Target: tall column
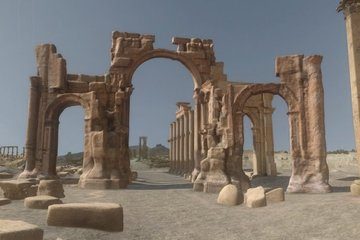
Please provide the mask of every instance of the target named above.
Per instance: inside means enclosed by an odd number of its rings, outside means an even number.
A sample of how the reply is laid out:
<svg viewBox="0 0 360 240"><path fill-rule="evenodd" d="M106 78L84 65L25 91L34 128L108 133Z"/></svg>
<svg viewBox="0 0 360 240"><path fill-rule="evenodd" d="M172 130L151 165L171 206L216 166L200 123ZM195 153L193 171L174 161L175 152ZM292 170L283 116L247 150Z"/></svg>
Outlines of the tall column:
<svg viewBox="0 0 360 240"><path fill-rule="evenodd" d="M172 156L173 163L172 168L172 172L173 174L176 170L176 122L173 122L172 125L173 126L172 129L172 149L173 147Z"/></svg>
<svg viewBox="0 0 360 240"><path fill-rule="evenodd" d="M179 120L180 120L180 130L179 134L180 140L180 169L179 173L182 175L184 172L184 116L182 115Z"/></svg>
<svg viewBox="0 0 360 240"><path fill-rule="evenodd" d="M194 168L194 158L195 160L194 151L194 111L191 110L189 113L189 149L189 156L188 154L189 162L189 174L191 174L191 172Z"/></svg>
<svg viewBox="0 0 360 240"><path fill-rule="evenodd" d="M184 152L183 150L184 154L184 174L186 174L186 176L189 172L189 111L186 111L183 117L184 119Z"/></svg>
<svg viewBox="0 0 360 240"><path fill-rule="evenodd" d="M352 0L342 0L337 8L338 12L342 11L344 13L346 26L348 47L348 57L350 77L351 92L352 104L353 120L355 139L357 154L357 160L360 166L360 98L358 97L360 94L360 35L360 2Z"/></svg>
<svg viewBox="0 0 360 240"><path fill-rule="evenodd" d="M181 150L180 146L181 144L180 137L180 121L178 118L176 121L176 171L177 175L181 170L180 165L180 148Z"/></svg>
<svg viewBox="0 0 360 240"><path fill-rule="evenodd" d="M172 143L172 123L170 124L169 133L169 141L168 139L169 147L169 157L168 155L169 161L169 166L170 164L169 168L170 166L169 172L173 171L172 170L172 150L173 152Z"/></svg>
<svg viewBox="0 0 360 240"><path fill-rule="evenodd" d="M200 132L201 126L200 128L201 120L201 112L200 97L197 92L195 92L194 97L195 104L194 111L194 123L193 130L194 138L193 136L194 142L194 155L193 153L194 159L194 168L192 174L191 181L194 182L200 172L200 163L202 159L201 158L201 145L200 140L201 142Z"/></svg>
<svg viewBox="0 0 360 240"><path fill-rule="evenodd" d="M265 108L264 111L264 142L265 140L264 146L266 165L266 172L268 176L276 176L277 174L276 165L274 159L274 150L273 133L273 129L272 116L274 109L275 108Z"/></svg>
<svg viewBox="0 0 360 240"><path fill-rule="evenodd" d="M30 172L34 170L35 166L36 158L36 151L38 119L39 108L40 94L39 84L40 86L41 78L39 77L31 77L30 80L31 84L30 89L30 98L28 108L28 122L26 140L24 157L26 160L26 165L24 173L19 176L22 177L27 177L28 173L26 171Z"/></svg>

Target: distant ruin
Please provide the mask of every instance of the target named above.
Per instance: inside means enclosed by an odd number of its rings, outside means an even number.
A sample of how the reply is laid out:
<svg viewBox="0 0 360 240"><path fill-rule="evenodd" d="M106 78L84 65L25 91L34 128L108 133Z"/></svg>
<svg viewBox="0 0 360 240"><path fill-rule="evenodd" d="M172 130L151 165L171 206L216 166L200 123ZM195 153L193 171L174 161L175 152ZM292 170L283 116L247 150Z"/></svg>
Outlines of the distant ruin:
<svg viewBox="0 0 360 240"><path fill-rule="evenodd" d="M288 105L289 113L291 152L293 163L292 173L287 192L328 192L332 189L328 183L328 169L326 161L326 153L322 77L320 68L322 57L317 55L306 57L299 55L280 57L276 59L276 74L280 79L279 83L260 84L236 83L228 81L223 71L223 62L216 62L212 40L205 39L173 37L172 41L177 47L176 51L154 48L155 37L151 35L141 35L136 33L112 32L111 65L107 74L103 76L92 76L67 73L65 60L56 50L55 46L50 44L39 45L36 49L38 75L31 78L28 125L25 156L26 160L26 168L20 177L25 178L35 177L40 173L49 178L57 178L56 168L59 116L65 108L76 105L83 106L85 113L85 120L83 171L78 185L87 188L125 188L129 183L129 178L131 174L129 154L129 121L130 99L133 90L132 77L137 68L143 63L153 58L166 58L181 62L192 74L194 86L194 107L193 111L187 103L179 103L175 121L170 128L170 147L171 172L188 175L194 185L194 191L217 192L230 182L239 186L244 192L250 185L249 178L245 175L242 166L243 144L243 117L247 114L253 123L254 143L257 156L256 170L259 175L277 175L274 160L272 125L272 95L280 95Z"/></svg>

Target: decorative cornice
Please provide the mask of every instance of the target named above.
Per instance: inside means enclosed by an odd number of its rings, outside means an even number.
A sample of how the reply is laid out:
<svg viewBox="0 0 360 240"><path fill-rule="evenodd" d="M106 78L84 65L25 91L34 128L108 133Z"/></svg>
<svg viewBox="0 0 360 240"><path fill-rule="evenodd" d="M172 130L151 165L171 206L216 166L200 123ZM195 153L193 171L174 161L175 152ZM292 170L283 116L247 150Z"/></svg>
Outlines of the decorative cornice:
<svg viewBox="0 0 360 240"><path fill-rule="evenodd" d="M337 8L338 13L339 12L343 11L347 8L360 4L360 0L341 0Z"/></svg>

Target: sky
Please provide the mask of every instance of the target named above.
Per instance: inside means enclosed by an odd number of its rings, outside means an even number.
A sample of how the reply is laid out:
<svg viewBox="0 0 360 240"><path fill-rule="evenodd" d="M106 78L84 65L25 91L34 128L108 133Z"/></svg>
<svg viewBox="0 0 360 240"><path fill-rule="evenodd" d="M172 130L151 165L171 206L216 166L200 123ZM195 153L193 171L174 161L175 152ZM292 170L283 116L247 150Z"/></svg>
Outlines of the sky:
<svg viewBox="0 0 360 240"><path fill-rule="evenodd" d="M68 73L76 73L102 75L108 71L110 64L111 33L113 30L156 35L155 48L177 49L171 43L172 36L208 38L213 39L217 61L224 62L228 80L259 83L264 82L279 82L274 73L274 61L276 56L294 54L320 54L324 56L322 67L325 96L325 119L327 150L344 149L353 149L354 145L345 25L342 13L336 13L337 1L321 0L259 0L255 1L249 0L107 0L0 0L0 145L24 145L27 127L29 76L36 75L36 67L34 49L36 45L43 43L53 43L66 60ZM130 135L130 145L137 144L139 136L148 136L148 145L167 144L169 124L174 121L177 101L192 101L193 82L187 69L178 62L167 59L153 59L141 65L134 74L133 81L135 89L131 98ZM79 107L72 107L65 110L60 117L59 153L80 152L83 148L83 110ZM289 136L286 103L279 97L274 97L275 110L273 117L275 146L275 150L287 150L289 146ZM250 120L245 119L245 148L252 148Z"/></svg>

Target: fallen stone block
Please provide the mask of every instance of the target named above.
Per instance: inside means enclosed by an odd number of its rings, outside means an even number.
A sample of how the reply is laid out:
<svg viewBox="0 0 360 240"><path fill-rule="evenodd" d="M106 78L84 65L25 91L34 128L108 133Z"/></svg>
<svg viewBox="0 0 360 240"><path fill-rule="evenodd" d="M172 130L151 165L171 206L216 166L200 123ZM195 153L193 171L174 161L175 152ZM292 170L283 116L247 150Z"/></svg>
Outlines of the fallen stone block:
<svg viewBox="0 0 360 240"><path fill-rule="evenodd" d="M0 181L0 187L1 187L3 191L4 197L14 200L18 200L23 199L30 196L35 196L34 192L31 188L31 186L36 185L36 182L33 182L25 180L11 180L7 181Z"/></svg>
<svg viewBox="0 0 360 240"><path fill-rule="evenodd" d="M46 209L50 206L56 204L62 204L63 202L58 198L52 196L42 195L38 195L40 196L36 196L25 198L24 202L24 206L28 208L37 209Z"/></svg>
<svg viewBox="0 0 360 240"><path fill-rule="evenodd" d="M217 201L217 203L229 206L233 206L238 205L243 203L244 199L244 197L242 192L241 190L240 192L236 186L232 184L227 184L220 192Z"/></svg>
<svg viewBox="0 0 360 240"><path fill-rule="evenodd" d="M49 206L48 210L47 221L48 226L80 227L85 228L91 228L108 231L123 231L123 210L121 205L113 203L71 203L67 204L58 204Z"/></svg>
<svg viewBox="0 0 360 240"><path fill-rule="evenodd" d="M247 207L254 208L266 206L266 202L265 191L263 187L259 186L260 187L253 188L249 188L245 194L244 202Z"/></svg>
<svg viewBox="0 0 360 240"><path fill-rule="evenodd" d="M0 220L0 239L3 240L42 240L43 238L43 230L38 227L38 226L22 221L4 220Z"/></svg>
<svg viewBox="0 0 360 240"><path fill-rule="evenodd" d="M65 198L64 191L62 184L60 180L41 180L37 191L37 195L47 195L52 196L58 198Z"/></svg>
<svg viewBox="0 0 360 240"><path fill-rule="evenodd" d="M0 198L0 206L5 205L11 203L11 200L7 198Z"/></svg>
<svg viewBox="0 0 360 240"><path fill-rule="evenodd" d="M283 188L277 188L272 190L271 190L265 193L266 199L266 203L275 203L285 201L285 196Z"/></svg>
<svg viewBox="0 0 360 240"><path fill-rule="evenodd" d="M355 180L355 182L350 185L350 191L352 195L356 196L360 196L360 182L356 182L359 180Z"/></svg>

